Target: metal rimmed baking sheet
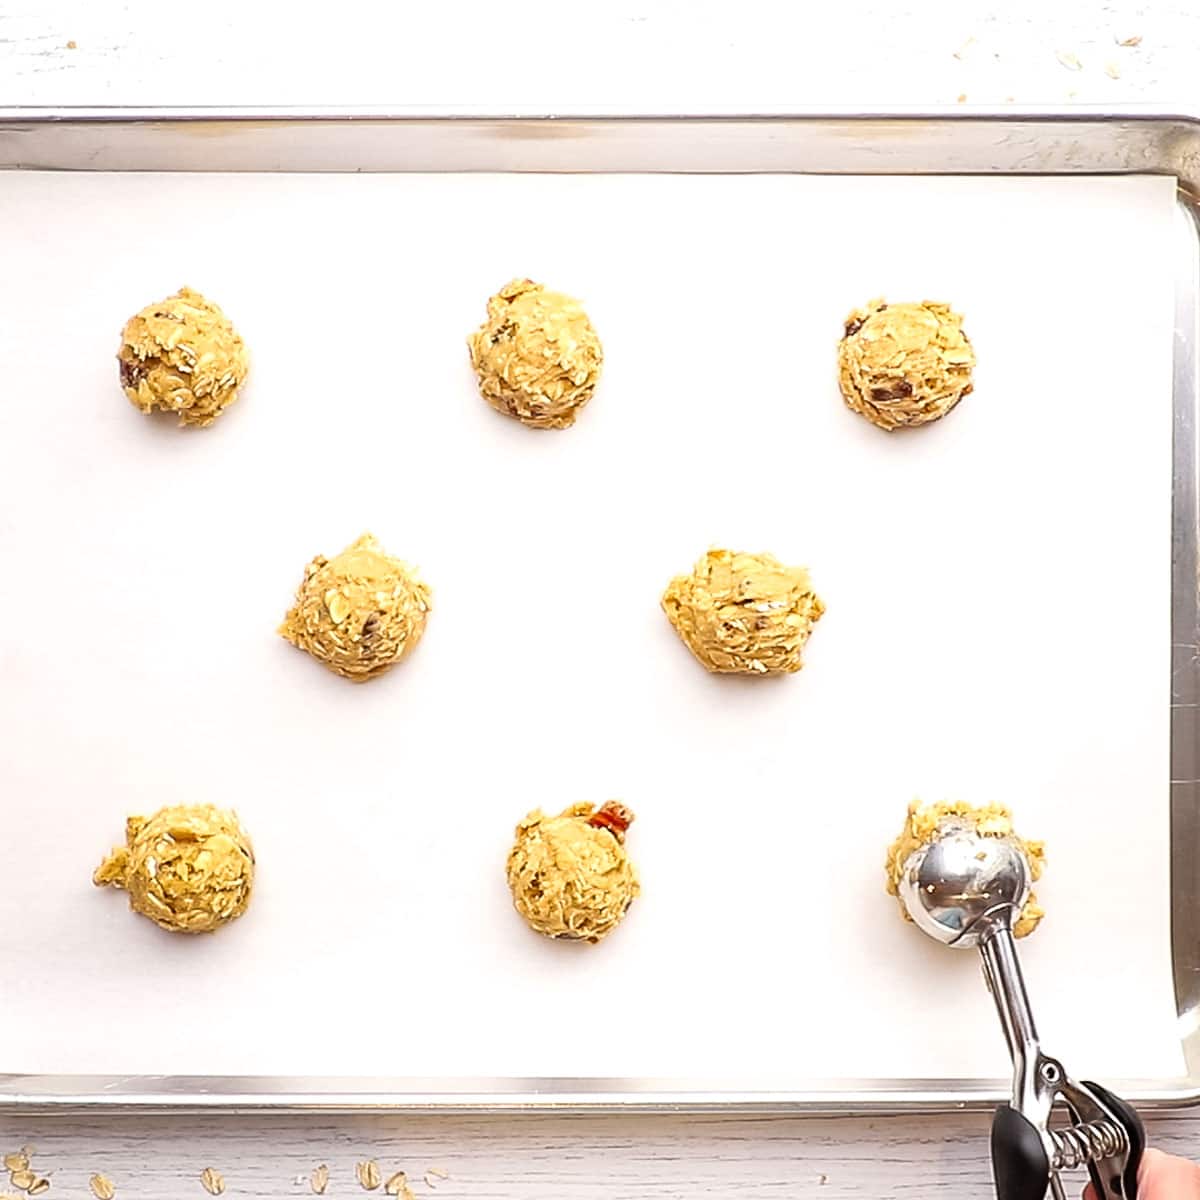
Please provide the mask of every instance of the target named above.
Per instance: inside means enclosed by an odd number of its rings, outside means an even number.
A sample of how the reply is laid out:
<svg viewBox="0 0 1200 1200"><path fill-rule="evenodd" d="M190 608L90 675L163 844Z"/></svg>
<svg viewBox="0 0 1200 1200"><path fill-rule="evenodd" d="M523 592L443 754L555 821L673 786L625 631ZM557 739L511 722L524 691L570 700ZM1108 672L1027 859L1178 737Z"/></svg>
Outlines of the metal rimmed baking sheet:
<svg viewBox="0 0 1200 1200"><path fill-rule="evenodd" d="M745 169L746 156L750 156L757 140L764 168L782 170L782 160L790 155L792 171L803 167L803 151L808 137L815 153L830 153L831 147L839 144L841 153L853 164L855 154L858 155L857 166L849 165L844 169L875 169L880 162L889 162L888 142L904 146L893 166L895 170L913 170L908 160L914 152L914 143L920 143L923 130L931 155L940 145L949 144L961 129L961 144L955 154L947 155L940 163L956 162L961 170L971 170L969 152L985 126L968 122L813 122L792 124L758 122L698 122L693 125L686 122L598 122L589 128L586 121L574 130L571 122L556 122L553 125L536 123L423 122L419 124L369 122L335 127L343 131L343 139L327 142L331 156L335 149L343 154L346 140L377 138L376 153L380 156L373 166L401 165L389 160L394 159L407 136L414 140L411 146L414 164L429 167L422 155L429 156L437 143L435 135L442 135L443 153L449 156L448 166L464 166L462 160L454 161L456 155L465 155L474 142L480 150L479 166L492 167L502 165L519 169L523 162L546 169L548 133L553 130L553 135L564 147L556 152L564 165L579 167L575 157L583 152L583 144L590 143L600 163L609 169L631 169L637 166L619 156L628 156L643 136L642 151L651 157L661 148L660 139L667 133L709 133L713 140L707 144L704 137L692 137L687 153L693 157L688 162L677 161L672 164L670 154L646 165L675 166L680 169L702 169L702 147L708 145L710 156L709 169L713 171L722 170L722 163L726 163L725 169ZM770 1081L760 1072L756 1086L738 1086L736 1070L731 1072L726 1064L719 1074L720 1080L711 1082L712 1072L699 1065L694 1075L683 1075L678 1070L670 1070L674 1082L640 1083L635 1077L623 1081L620 1084L605 1084L602 1081L580 1084L563 1081L545 1081L545 1076L553 1071L540 1066L529 1071L543 1079L540 1085L510 1075L507 1080L495 1079L490 1084L476 1086L455 1081L462 1078L462 1071L454 1072L455 1078L405 1084L395 1078L401 1072L389 1069L390 1084L378 1085L365 1080L362 1071L356 1071L359 1083L337 1083L324 1073L322 1077L330 1080L323 1084L320 1079L273 1081L265 1088L244 1080L241 1085L235 1082L206 1082L203 1085L178 1080L169 1085L145 1086L145 1081L127 1080L113 1088L109 1084L79 1087L66 1082L58 1083L37 1079L15 1079L12 1081L12 1095L28 1097L31 1093L43 1092L43 1101L66 1102L73 1097L79 1099L88 1093L100 1090L114 1099L124 1094L128 1098L140 1096L146 1101L155 1096L163 1103L193 1102L199 1092L216 1102L255 1103L274 1093L274 1102L287 1102L332 1104L370 1102L370 1098L388 1098L387 1103L423 1105L428 1103L454 1104L467 1097L465 1103L480 1103L479 1096L490 1096L499 1105L522 1102L522 1097L538 1103L581 1103L584 1105L622 1102L635 1104L690 1103L739 1106L758 1106L787 1105L837 1107L843 1104L856 1106L890 1102L902 1098L908 1103L927 1102L933 1095L945 1102L963 1100L986 1093L989 1086L967 1078L944 1086L923 1084L909 1075L895 1076L867 1085L856 1083L854 1079L835 1080L832 1085L823 1085L816 1079L796 1076L790 1087L788 1079L777 1077ZM220 167L223 153L234 157L230 160L231 165L237 162L237 146L263 141L271 142L284 135L309 149L301 152L299 164L312 168L323 165L303 157L314 152L330 132L329 125L320 121L295 124L264 122L253 123L206 123L203 126L194 123L162 123L154 128L136 124L81 123L79 127L51 126L30 121L25 132L6 135L0 144L13 143L23 162L37 160L43 166L66 166L66 161L56 161L54 157L78 151L70 150L71 139L92 138L93 161L102 166L196 166L191 156L198 152L188 148L196 144L196 134L201 133L207 139L207 148L202 152L209 167ZM1030 128L1013 123L996 123L997 137L1004 133L997 143L997 158L1003 160L1003 148L1017 144L1021 138L1028 143L1023 161L1025 169L1031 169L1034 160L1028 146L1035 146L1041 156L1038 169L1052 174L1071 169L1072 163L1086 164L1092 170L1102 169L1102 143L1083 136L1092 127L1080 122L1062 122L1061 125L1044 126L1041 138L1034 137L1038 129L1036 121ZM1180 405L1181 388L1186 391L1190 377L1187 355L1192 342L1185 340L1185 344L1176 341L1174 368L1176 481L1175 483L1175 559L1178 571L1181 560L1185 565L1188 548L1192 545L1188 524L1188 463L1181 467L1178 456L1182 447L1186 451L1188 444L1186 434L1190 429L1190 407ZM1127 125L1117 122L1098 122L1091 137L1098 140L1102 135L1099 131L1107 128L1116 169L1129 170L1128 160L1118 162L1117 150L1127 150L1137 137L1144 137L1148 145L1156 146L1161 151L1169 145L1181 146L1180 139L1189 127L1186 124L1164 122L1155 128L1151 139L1151 125L1131 121ZM1172 262L1183 265L1183 286L1180 287L1179 306L1175 314L1176 333L1187 332L1188 311L1194 326L1194 311L1187 308L1188 296L1193 292L1187 273L1192 272L1191 283L1194 284L1195 235L1180 215L1174 231L1176 245L1172 251ZM1191 774L1179 768L1187 734L1180 732L1188 714L1176 708L1174 722L1176 732L1175 766L1170 776L1184 782L1175 786L1178 794ZM1157 1071L1153 1081L1143 1081L1140 1090L1174 1095L1186 1095L1189 1087L1185 1076L1168 1081ZM1176 865L1174 895L1176 904L1175 978L1180 978L1181 953L1187 949L1180 949L1179 918L1186 892L1181 889L1180 870ZM771 205L782 203L779 199L768 199L773 188L787 189L787 179L748 181L747 196L760 194L753 191L759 189L769 212ZM138 137L145 137L138 154L167 154L169 161L157 163L134 155L133 161L105 162L105 156L120 156L132 153L131 148L139 146ZM1178 606L1181 604L1178 577L1174 592L1176 631L1172 640L1185 647L1188 639L1179 635L1183 620ZM1168 397L1173 383L1169 377L1169 345L1164 345L1160 390ZM509 182L501 185L516 190L513 194L526 197L536 195L538 180L527 180L521 185ZM437 989L436 972L431 980L417 979L429 962L411 964L414 985ZM1181 650L1176 670L1176 688L1183 687L1187 676L1187 650ZM1185 815L1179 811L1178 797L1173 845L1178 855L1186 843L1182 843L1180 827ZM302 992L305 973L312 965L307 961L296 961L294 986ZM446 321L457 347L462 330L459 328L467 318L466 313ZM129 414L120 411L118 395L110 413L106 409L103 421L129 421ZM281 660L280 672L289 679L295 679L300 668L290 660ZM718 189L738 181L692 181L698 184L697 195L710 186ZM216 540L206 545L209 560L220 563L221 549ZM609 329L619 320L618 307L610 302L607 307ZM509 811L513 799L507 800L499 824L503 829L512 821ZM268 402L254 399L264 393L257 390L247 399L247 407L253 402L261 413ZM600 311L605 311L605 295L594 287L577 289L587 294L599 294ZM497 163L482 152L486 146L492 155L499 153L498 146L510 161ZM1162 444L1165 469L1169 472L1170 433ZM284 603L291 579L281 580L276 589ZM463 200L464 227L470 228L471 205ZM990 1039L998 1044L993 1030L979 1029L980 1042ZM390 949L379 946L378 939L373 939L373 954L386 957ZM1056 166L1049 162L1056 143L1064 160ZM547 181L546 188L571 188L571 181ZM261 377L270 367L260 367L254 385L255 390L265 387ZM683 560L670 565L672 570L684 568L693 551L683 553ZM461 997L453 1002L465 1011L458 1016L465 1020L470 1007ZM246 447L246 455L252 454L246 433L239 434L238 443ZM396 548L425 562L430 558L401 546ZM317 549L331 549L323 543L336 534L331 529L328 535L322 535L322 545L310 547L315 552ZM129 504L136 504L136 492L143 485L130 485ZM337 189L335 184L314 183L314 194L327 185L332 195ZM362 986L371 987L370 955ZM87 896L70 902L95 904L98 898ZM282 351L284 340L281 331L275 335L275 346ZM1138 165L1142 171L1156 164L1147 161L1144 154ZM220 297L236 315L236 306L226 294ZM532 802L550 803L550 798L539 792ZM309 246L309 256L320 259L319 246ZM329 774L327 784L333 789L336 785L336 771ZM169 178L158 195L172 194ZM159 443L174 431L154 432ZM296 686L311 686L301 671ZM454 396L462 395L461 380L456 378ZM837 143L838 129L847 131L844 143ZM925 961L920 949L913 951L914 961ZM254 450L265 453L266 442L255 443ZM325 500L326 508L341 503L337 498ZM1170 502L1164 483L1164 515ZM247 565L236 553L228 561ZM102 989L105 985L101 971L95 985ZM409 181L410 191L422 185L415 179ZM312 685L324 694L327 686L319 682ZM651 817L646 815L642 830L649 829ZM799 681L804 687L812 684L811 676ZM579 195L587 192L586 181L579 185ZM1072 144L1067 135L1076 138L1077 145L1067 153ZM165 487L165 476L152 486ZM249 304L249 295L241 303L244 312ZM185 492L189 485L185 478L179 481ZM818 169L829 169L823 162L812 165ZM820 665L815 657L813 670L814 677ZM357 986L353 978L346 981L349 988ZM490 279L495 269L480 274ZM596 1077L599 1073L592 1068L586 1073ZM1162 548L1166 546L1166 532L1162 533ZM896 181L911 186L919 181ZM240 463L244 470L250 466L249 460ZM1157 810L1165 824L1165 810ZM204 768L200 767L196 775L203 778ZM184 185L186 180L176 180L174 186ZM508 431L494 436L507 439ZM1163 803L1166 803L1165 776L1164 777ZM1088 153L1083 153L1078 146L1089 147ZM331 699L330 703L340 705L341 699ZM220 289L214 284L210 289L216 294ZM428 1076L426 1069L413 1073ZM35 153L27 155L31 142ZM239 805L250 817L245 803ZM1162 713L1163 728L1166 724L1166 713ZM272 162L271 165L288 165L285 162ZM515 452L516 442L506 452ZM155 470L167 469L161 462ZM700 687L706 682L703 677L697 682ZM328 691L330 697L338 697L335 691ZM434 644L422 649L423 656ZM114 822L106 816L107 824L112 827ZM246 186L257 186L247 178ZM232 1074L228 1067L219 1073ZM581 267L576 267L573 274L581 273ZM72 460L77 469L81 460ZM267 181L260 185L267 189L270 185ZM473 307L477 297L469 297ZM1161 301L1169 306L1169 296ZM241 414L231 414L230 422ZM233 434L229 435L229 444L233 445ZM897 954L904 943L897 943ZM707 1077L711 1081L706 1084L700 1081ZM53 204L47 194L46 205ZM682 148L674 153L682 157ZM1164 160L1163 171L1170 165ZM1169 332L1170 314L1166 317ZM170 133L174 141L165 140ZM440 573L446 578L445 566ZM720 530L709 536L720 536ZM609 181L619 186L620 180ZM961 184L969 192L968 183ZM845 307L839 298L838 307ZM1161 851L1166 854L1165 841ZM280 146L273 147L278 155ZM819 653L814 642L814 654ZM259 321L260 330L266 327ZM1059 132L1051 135L1051 128ZM188 468L181 468L185 476ZM183 576L176 576L178 584ZM856 1079L863 1071L858 1069ZM611 374L606 383L611 384ZM814 570L819 570L815 560ZM722 147L726 157L722 159ZM221 190L227 192L227 184Z"/></svg>

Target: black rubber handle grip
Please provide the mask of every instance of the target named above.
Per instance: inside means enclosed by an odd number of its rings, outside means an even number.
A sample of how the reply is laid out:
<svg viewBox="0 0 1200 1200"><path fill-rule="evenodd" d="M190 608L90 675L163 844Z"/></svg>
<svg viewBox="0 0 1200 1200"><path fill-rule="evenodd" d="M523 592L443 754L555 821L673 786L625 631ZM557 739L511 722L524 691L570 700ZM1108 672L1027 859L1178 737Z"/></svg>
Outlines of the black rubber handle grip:
<svg viewBox="0 0 1200 1200"><path fill-rule="evenodd" d="M1049 1183L1050 1165L1038 1129L1010 1105L1002 1105L994 1114L991 1132L991 1151L993 1175L998 1200L1044 1200Z"/></svg>
<svg viewBox="0 0 1200 1200"><path fill-rule="evenodd" d="M1114 1113L1124 1128L1130 1144L1127 1166L1122 1176L1102 1181L1099 1165L1089 1164L1089 1174L1099 1195L1106 1195L1103 1185L1107 1184L1110 1194L1123 1197L1127 1200L1136 1200L1138 1172L1145 1148L1145 1135L1142 1123L1135 1110L1123 1100L1094 1082L1084 1081L1084 1086L1090 1089L1104 1105Z"/></svg>

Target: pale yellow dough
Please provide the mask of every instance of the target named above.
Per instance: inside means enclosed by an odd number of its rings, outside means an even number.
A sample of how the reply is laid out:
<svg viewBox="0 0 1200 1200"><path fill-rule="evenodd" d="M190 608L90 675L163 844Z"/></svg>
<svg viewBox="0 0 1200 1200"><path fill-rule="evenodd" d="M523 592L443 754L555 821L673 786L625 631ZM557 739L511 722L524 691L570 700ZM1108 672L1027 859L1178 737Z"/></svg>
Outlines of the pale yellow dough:
<svg viewBox="0 0 1200 1200"><path fill-rule="evenodd" d="M689 574L676 577L669 584L660 602L669 620L698 661L711 672L765 676L800 671L804 646L826 607L814 591L806 568L785 566L768 553L753 554L713 548L704 555Z"/></svg>
<svg viewBox="0 0 1200 1200"><path fill-rule="evenodd" d="M165 807L149 818L130 816L126 822L126 844L113 850L96 870L92 879L97 886L113 886L127 890L131 908L169 931L193 934L212 932L246 912L253 886L255 861L252 846L235 813L208 805Z"/></svg>
<svg viewBox="0 0 1200 1200"><path fill-rule="evenodd" d="M279 629L280 635L339 675L357 683L376 677L404 659L421 639L431 607L431 591L407 564L385 553L372 535L366 533L332 559L317 555L308 565L294 602Z"/></svg>
<svg viewBox="0 0 1200 1200"><path fill-rule="evenodd" d="M638 878L625 850L625 832L634 815L624 806L611 802L597 809L591 803L576 804L554 817L535 809L517 826L515 840L507 860L507 876L515 908L533 930L550 938L598 942L615 930L639 892Z"/></svg>
<svg viewBox="0 0 1200 1200"><path fill-rule="evenodd" d="M973 390L972 375L976 355L962 327L963 318L944 303L931 302L891 304L876 299L848 316L838 351L839 385L847 406L886 431L925 424L944 416Z"/></svg>
<svg viewBox="0 0 1200 1200"><path fill-rule="evenodd" d="M487 302L487 321L467 339L482 398L496 410L537 429L564 429L573 424L580 409L591 399L599 379L602 362L602 346L583 307L576 299L525 279L511 281Z"/></svg>
<svg viewBox="0 0 1200 1200"><path fill-rule="evenodd" d="M121 385L130 402L146 414L159 410L177 415L181 425L208 426L237 398L248 374L249 362L244 342L222 310L199 293L185 286L173 295L145 307L126 322L118 355Z"/></svg>

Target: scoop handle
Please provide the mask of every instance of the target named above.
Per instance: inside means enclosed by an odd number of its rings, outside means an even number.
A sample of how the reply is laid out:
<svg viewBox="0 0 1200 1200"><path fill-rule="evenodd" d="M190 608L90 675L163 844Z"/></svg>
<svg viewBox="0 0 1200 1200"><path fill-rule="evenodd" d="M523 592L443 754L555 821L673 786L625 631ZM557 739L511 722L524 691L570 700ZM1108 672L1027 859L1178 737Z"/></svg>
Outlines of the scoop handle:
<svg viewBox="0 0 1200 1200"><path fill-rule="evenodd" d="M1025 1117L1008 1104L998 1107L993 1118L991 1133L991 1152L993 1176L998 1200L1044 1200L1050 1180L1050 1164L1038 1129Z"/></svg>

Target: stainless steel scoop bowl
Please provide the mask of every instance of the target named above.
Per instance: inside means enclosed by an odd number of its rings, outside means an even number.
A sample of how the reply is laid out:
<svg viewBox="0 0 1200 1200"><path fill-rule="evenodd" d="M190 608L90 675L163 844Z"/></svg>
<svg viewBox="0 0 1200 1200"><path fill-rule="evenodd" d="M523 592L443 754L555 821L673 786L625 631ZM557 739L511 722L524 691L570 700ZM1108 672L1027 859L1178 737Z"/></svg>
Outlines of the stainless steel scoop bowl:
<svg viewBox="0 0 1200 1200"><path fill-rule="evenodd" d="M1030 893L1031 873L1027 858L1015 838L980 835L970 821L949 816L940 824L935 840L914 853L907 861L899 888L900 896L911 918L924 932L943 944L965 948L976 947L1001 926L1011 928Z"/></svg>

